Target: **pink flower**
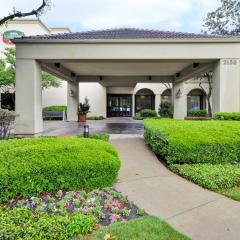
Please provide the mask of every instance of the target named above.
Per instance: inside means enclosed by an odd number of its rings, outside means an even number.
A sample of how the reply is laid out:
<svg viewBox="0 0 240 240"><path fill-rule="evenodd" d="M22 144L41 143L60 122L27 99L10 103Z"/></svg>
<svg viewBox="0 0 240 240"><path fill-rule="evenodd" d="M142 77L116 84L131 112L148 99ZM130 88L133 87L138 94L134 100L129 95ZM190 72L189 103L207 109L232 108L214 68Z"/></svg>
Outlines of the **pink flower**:
<svg viewBox="0 0 240 240"><path fill-rule="evenodd" d="M128 195L126 195L125 198L128 202Z"/></svg>
<svg viewBox="0 0 240 240"><path fill-rule="evenodd" d="M76 199L77 199L78 193L76 192L74 192L73 198Z"/></svg>
<svg viewBox="0 0 240 240"><path fill-rule="evenodd" d="M117 219L116 215L114 214L112 214L111 217L111 223L114 223Z"/></svg>
<svg viewBox="0 0 240 240"><path fill-rule="evenodd" d="M69 204L70 206L69 201L67 201L65 207L68 208L69 208Z"/></svg>

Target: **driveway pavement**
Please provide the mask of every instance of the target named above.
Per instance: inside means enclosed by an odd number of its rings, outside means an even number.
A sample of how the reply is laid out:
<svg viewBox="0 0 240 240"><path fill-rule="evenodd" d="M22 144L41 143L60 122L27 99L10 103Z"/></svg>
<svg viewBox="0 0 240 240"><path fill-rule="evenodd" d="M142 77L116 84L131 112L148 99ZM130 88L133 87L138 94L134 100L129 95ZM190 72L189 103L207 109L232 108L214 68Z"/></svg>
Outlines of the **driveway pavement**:
<svg viewBox="0 0 240 240"><path fill-rule="evenodd" d="M118 149L122 163L119 180L117 184L115 184L115 188L125 194L141 208L145 210L149 214L157 216L165 220L178 230L195 240L236 240L240 239L240 202L234 201L216 193L202 188L174 174L167 169L148 148L144 143L144 138L135 136L130 138L126 135L122 135L118 138L116 134L111 140L111 143Z"/></svg>
<svg viewBox="0 0 240 240"><path fill-rule="evenodd" d="M142 135L143 133L143 125L142 121L134 120L131 118L107 118L109 119L95 121L93 120L89 120L85 123L74 122L52 121L44 121L44 130L43 135L47 136L72 135L77 135L83 133L83 128L85 124L89 125L91 134L92 133L97 133L120 134L127 134Z"/></svg>

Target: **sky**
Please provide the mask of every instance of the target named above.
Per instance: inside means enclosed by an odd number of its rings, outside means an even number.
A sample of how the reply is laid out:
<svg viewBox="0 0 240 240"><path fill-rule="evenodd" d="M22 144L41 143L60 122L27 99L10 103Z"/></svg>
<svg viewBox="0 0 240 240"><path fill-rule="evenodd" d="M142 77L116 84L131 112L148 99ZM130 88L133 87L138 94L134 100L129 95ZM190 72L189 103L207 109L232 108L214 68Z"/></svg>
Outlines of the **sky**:
<svg viewBox="0 0 240 240"><path fill-rule="evenodd" d="M207 13L217 8L219 4L219 0L52 0L52 6L40 19L49 27L68 27L74 32L79 31L129 27L136 28L153 29L199 33L202 29L203 19L206 17ZM0 17L7 15L14 7L18 10L27 11L37 7L37 6L41 4L41 0L0 0Z"/></svg>

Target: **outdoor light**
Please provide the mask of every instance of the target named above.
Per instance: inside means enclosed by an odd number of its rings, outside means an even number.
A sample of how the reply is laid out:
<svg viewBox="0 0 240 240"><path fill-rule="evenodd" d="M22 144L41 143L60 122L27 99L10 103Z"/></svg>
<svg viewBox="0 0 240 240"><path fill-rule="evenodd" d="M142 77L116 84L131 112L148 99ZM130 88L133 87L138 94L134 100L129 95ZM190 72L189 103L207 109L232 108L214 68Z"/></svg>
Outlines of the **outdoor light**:
<svg viewBox="0 0 240 240"><path fill-rule="evenodd" d="M70 97L74 97L74 92L71 88L69 91L69 95Z"/></svg>
<svg viewBox="0 0 240 240"><path fill-rule="evenodd" d="M73 72L71 74L72 79L73 78L77 75Z"/></svg>
<svg viewBox="0 0 240 240"><path fill-rule="evenodd" d="M60 63L56 63L53 65L57 68L60 68L61 66L61 64Z"/></svg>
<svg viewBox="0 0 240 240"><path fill-rule="evenodd" d="M99 78L101 82L103 79L103 77L101 76Z"/></svg>
<svg viewBox="0 0 240 240"><path fill-rule="evenodd" d="M176 94L177 99L178 98L182 97L183 94L182 93L180 88Z"/></svg>
<svg viewBox="0 0 240 240"><path fill-rule="evenodd" d="M193 63L193 68L195 68L199 67L199 63Z"/></svg>
<svg viewBox="0 0 240 240"><path fill-rule="evenodd" d="M84 138L88 138L89 136L89 126L88 125L84 125L84 130L83 134Z"/></svg>
<svg viewBox="0 0 240 240"><path fill-rule="evenodd" d="M176 73L176 77L180 77L181 75L181 73Z"/></svg>
<svg viewBox="0 0 240 240"><path fill-rule="evenodd" d="M214 73L213 71L209 71L209 73L208 73L211 78L213 77Z"/></svg>
<svg viewBox="0 0 240 240"><path fill-rule="evenodd" d="M152 76L149 76L149 80L151 81L152 80Z"/></svg>

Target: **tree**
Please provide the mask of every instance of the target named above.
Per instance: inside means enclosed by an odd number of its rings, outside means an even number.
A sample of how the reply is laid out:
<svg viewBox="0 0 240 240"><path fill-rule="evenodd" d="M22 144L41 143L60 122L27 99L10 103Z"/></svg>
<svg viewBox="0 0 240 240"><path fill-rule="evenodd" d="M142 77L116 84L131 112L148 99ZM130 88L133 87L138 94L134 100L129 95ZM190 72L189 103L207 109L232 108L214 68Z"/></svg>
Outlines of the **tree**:
<svg viewBox="0 0 240 240"><path fill-rule="evenodd" d="M240 0L220 0L221 4L216 10L208 13L207 17L204 21L204 23L203 27L207 28L207 32L214 34L240 36Z"/></svg>
<svg viewBox="0 0 240 240"><path fill-rule="evenodd" d="M208 115L211 119L212 115L212 107L211 103L212 89L212 76L213 72L208 72L203 74L198 78L199 82L199 87L205 92L204 88L202 86L204 80L207 80L208 86L209 86L208 91L206 94L208 109Z"/></svg>
<svg viewBox="0 0 240 240"><path fill-rule="evenodd" d="M4 53L5 57L4 59L0 59L0 88L1 88L3 92L7 92L10 88L14 89L15 87L15 71L16 73L15 64L16 60L15 53L16 52L14 48L7 48ZM60 81L56 77L45 72L42 72L42 85L43 89L45 89L51 87L56 87L56 88L60 86Z"/></svg>
<svg viewBox="0 0 240 240"><path fill-rule="evenodd" d="M41 15L46 9L46 8L50 7L51 3L51 1L49 0L42 0L42 2L40 6L36 9L34 9L28 12L23 12L19 11L14 8L12 13L11 13L7 16L0 19L0 25L1 25L8 22L6 21L13 20L15 18L21 18L29 16L31 16L35 15L37 17Z"/></svg>

